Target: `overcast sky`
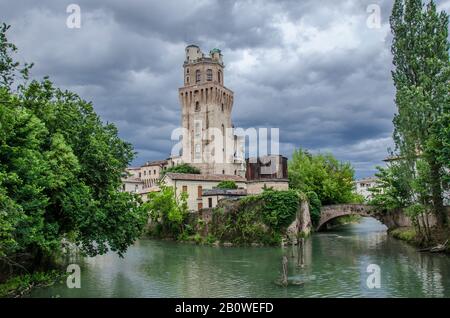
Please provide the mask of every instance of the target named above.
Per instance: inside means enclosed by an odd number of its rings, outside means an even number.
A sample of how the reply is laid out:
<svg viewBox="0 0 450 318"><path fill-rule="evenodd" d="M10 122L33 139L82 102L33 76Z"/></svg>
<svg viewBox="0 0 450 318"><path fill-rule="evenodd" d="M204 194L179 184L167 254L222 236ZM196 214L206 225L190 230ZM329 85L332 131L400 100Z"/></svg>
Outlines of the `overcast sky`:
<svg viewBox="0 0 450 318"><path fill-rule="evenodd" d="M233 121L236 127L280 127L280 152L289 158L296 147L303 147L315 152L331 151L338 159L352 162L358 178L372 175L392 145L392 118L395 111L393 85L390 74L391 66L389 16L393 0L371 0L223 1L215 0L141 1L110 0L106 1L24 1L0 0L0 20L12 25L9 37L20 48L19 60L36 63L31 75L36 79L48 75L58 86L72 90L93 103L96 110L104 121L114 122L118 126L121 137L133 144L138 154L134 165L168 157L173 144L170 138L171 131L181 123L177 90L183 83L183 64L186 44L198 44L205 53L214 48L221 48L226 66L224 78L226 86L234 91ZM71 29L66 26L66 8L73 2L81 7L81 29ZM371 3L381 7L381 28L368 28L367 21L371 13L366 10ZM450 11L450 0L436 1L442 10Z"/></svg>

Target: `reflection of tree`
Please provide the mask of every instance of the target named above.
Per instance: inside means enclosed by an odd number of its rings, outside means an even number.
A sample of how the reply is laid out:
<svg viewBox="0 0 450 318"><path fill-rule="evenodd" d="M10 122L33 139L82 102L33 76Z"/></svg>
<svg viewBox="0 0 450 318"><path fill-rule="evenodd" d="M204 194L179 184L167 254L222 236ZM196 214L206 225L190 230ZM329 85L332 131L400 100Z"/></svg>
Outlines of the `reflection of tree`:
<svg viewBox="0 0 450 318"><path fill-rule="evenodd" d="M187 297L236 296L255 296L264 295L265 290L261 290L261 286L267 285L267 288L273 288L272 282L279 274L279 260L282 254L281 250L277 248L218 248L214 247L165 243L163 248L158 248L150 262L141 266L140 270L151 282L160 284L164 288L176 286L176 295Z"/></svg>

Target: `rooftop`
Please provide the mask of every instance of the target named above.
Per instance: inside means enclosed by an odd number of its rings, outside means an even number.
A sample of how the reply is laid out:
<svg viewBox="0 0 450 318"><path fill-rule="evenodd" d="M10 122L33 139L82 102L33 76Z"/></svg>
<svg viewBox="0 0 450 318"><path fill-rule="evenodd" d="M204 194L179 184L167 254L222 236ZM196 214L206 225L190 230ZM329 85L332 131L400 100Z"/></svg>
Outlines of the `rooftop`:
<svg viewBox="0 0 450 318"><path fill-rule="evenodd" d="M167 164L167 160L157 160L153 161L150 161L145 163L143 166L160 166L165 165Z"/></svg>
<svg viewBox="0 0 450 318"><path fill-rule="evenodd" d="M172 173L166 173L165 176L173 180L178 180L201 181L229 181L244 182L247 180L244 178L239 176L233 175L212 174L210 175L194 174Z"/></svg>
<svg viewBox="0 0 450 318"><path fill-rule="evenodd" d="M225 196L245 196L247 195L247 191L244 189L207 189L202 191L202 196L216 196L220 195Z"/></svg>

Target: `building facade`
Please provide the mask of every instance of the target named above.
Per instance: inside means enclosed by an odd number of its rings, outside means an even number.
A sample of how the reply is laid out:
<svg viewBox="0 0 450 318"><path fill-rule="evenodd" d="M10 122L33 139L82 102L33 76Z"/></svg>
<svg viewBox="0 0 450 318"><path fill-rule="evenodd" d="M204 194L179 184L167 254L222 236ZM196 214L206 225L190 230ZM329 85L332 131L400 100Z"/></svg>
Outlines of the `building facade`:
<svg viewBox="0 0 450 318"><path fill-rule="evenodd" d="M366 201L370 200L372 197L372 193L368 190L376 186L378 178L374 177L369 177L364 179L356 180L355 183L355 187L356 193L362 195Z"/></svg>
<svg viewBox="0 0 450 318"><path fill-rule="evenodd" d="M183 130L181 162L188 163L200 169L202 174L245 175L245 164L243 158L243 152L242 139L235 136L231 118L234 98L233 92L224 85L224 65L220 49L213 49L207 57L197 45L188 45L186 49L186 58L183 65L184 73L184 86L178 89L182 113L182 126Z"/></svg>
<svg viewBox="0 0 450 318"><path fill-rule="evenodd" d="M166 185L174 188L177 197L183 192L188 193L188 201L187 201L189 210L194 211L198 211L204 208L209 208L208 201L204 201L203 194L205 190L214 190L221 181L234 181L239 189L246 190L246 179L240 176L228 175L215 175L193 174L171 173L166 173L162 180ZM215 207L218 201L215 201L211 207Z"/></svg>

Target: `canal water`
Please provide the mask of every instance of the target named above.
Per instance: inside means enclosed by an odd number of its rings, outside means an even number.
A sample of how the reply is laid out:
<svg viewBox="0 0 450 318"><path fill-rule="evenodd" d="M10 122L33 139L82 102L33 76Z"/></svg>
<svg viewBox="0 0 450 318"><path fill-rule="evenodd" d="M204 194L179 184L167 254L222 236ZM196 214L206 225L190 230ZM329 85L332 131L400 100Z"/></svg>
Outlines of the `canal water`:
<svg viewBox="0 0 450 318"><path fill-rule="evenodd" d="M384 226L373 218L363 218L360 223L341 226L329 232L315 234L305 243L304 268L298 266L297 249L274 247L240 247L232 248L201 246L183 243L149 240L140 240L130 247L123 260L113 253L79 261L81 268L81 289L69 289L64 282L45 288L35 289L30 296L35 297L300 297L450 297L450 256L416 252L415 248L388 236ZM287 255L289 260L288 269L290 280L304 282L303 285L282 287L274 283L281 276L283 255ZM379 267L379 285L376 279Z"/></svg>

